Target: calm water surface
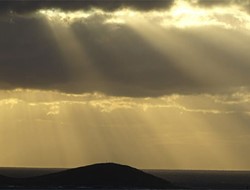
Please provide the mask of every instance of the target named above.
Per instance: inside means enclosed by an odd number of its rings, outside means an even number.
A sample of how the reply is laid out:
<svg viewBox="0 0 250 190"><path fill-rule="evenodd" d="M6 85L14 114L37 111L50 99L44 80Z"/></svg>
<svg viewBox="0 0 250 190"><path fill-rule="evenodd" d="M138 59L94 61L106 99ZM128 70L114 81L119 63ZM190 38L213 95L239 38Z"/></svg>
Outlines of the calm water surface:
<svg viewBox="0 0 250 190"><path fill-rule="evenodd" d="M143 170L154 175L170 181L179 185L188 187L192 188L203 189L250 189L250 171L211 171L203 170L205 171L198 170L200 171L194 170Z"/></svg>

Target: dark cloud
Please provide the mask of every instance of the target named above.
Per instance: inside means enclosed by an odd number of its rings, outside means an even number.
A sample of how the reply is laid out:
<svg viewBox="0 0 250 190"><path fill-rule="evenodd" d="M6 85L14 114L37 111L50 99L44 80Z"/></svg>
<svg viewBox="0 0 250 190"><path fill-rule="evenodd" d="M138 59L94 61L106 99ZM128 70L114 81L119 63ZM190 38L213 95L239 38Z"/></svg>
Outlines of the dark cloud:
<svg viewBox="0 0 250 190"><path fill-rule="evenodd" d="M113 29L107 25L97 24L90 24L86 25L80 24L76 24L73 29L77 38L78 42L84 46L85 52L90 58L92 66L92 70L86 67L84 63L80 63L76 68L69 66L72 56L66 61L60 51L60 44L57 43L50 30L45 27L45 23L38 19L16 19L14 24L3 22L1 23L0 40L1 44L0 48L1 52L0 59L0 81L3 83L2 88L6 87L6 84L13 88L23 87L28 88L36 88L61 90L67 92L77 93L99 91L109 94L118 95L138 96L151 95L160 95L162 92L171 93L173 88L177 85L179 89L198 85L190 78L180 71L168 60L158 53L158 51L148 45L143 39L130 29L125 26L119 29ZM102 77L99 79L91 78L93 68Z"/></svg>
<svg viewBox="0 0 250 190"><path fill-rule="evenodd" d="M250 1L248 0L198 0L197 3L198 5L207 7L218 6L224 6L233 5L231 4L235 5L239 5L245 8L246 8L246 10L250 11Z"/></svg>
<svg viewBox="0 0 250 190"><path fill-rule="evenodd" d="M15 19L15 24L6 22L1 22L0 27L1 32L0 43L1 43L0 48L1 55L0 56L0 80L6 83L12 84L17 87L19 86L28 87L40 87L47 86L51 83L60 82L67 80L67 72L64 67L62 63L62 59L58 51L57 45L54 40L52 35L48 33L41 20L35 19ZM48 76L49 80L44 79ZM55 75L52 73L56 73Z"/></svg>
<svg viewBox="0 0 250 190"><path fill-rule="evenodd" d="M47 0L43 1L37 0L4 0L0 1L0 12L5 13L11 12L19 13L19 14L32 12L41 9L48 8L56 8L61 9L66 11L71 10L89 9L94 7L95 8L100 8L106 10L112 11L120 8L129 7L140 10L161 9L168 7L173 3L173 0L134 0L79 0Z"/></svg>
<svg viewBox="0 0 250 190"><path fill-rule="evenodd" d="M231 0L198 0L198 2L197 0L198 4L206 6L210 6L223 5L227 5L233 3L233 1Z"/></svg>
<svg viewBox="0 0 250 190"><path fill-rule="evenodd" d="M45 20L40 17L24 18L16 17L12 23L0 20L0 85L1 89L10 88L29 88L57 90L72 93L80 93L98 91L111 95L132 96L158 96L176 93L188 94L193 93L207 93L222 92L234 87L250 85L249 66L250 57L248 53L248 49L250 42L247 34L229 30L208 28L179 30L175 29L166 31L166 36L176 36L177 41L170 43L163 38L157 43L162 43L164 50L155 47L147 41L138 33L126 25L103 24L94 17L85 23L76 22L69 30L81 47L80 54L88 56L88 63L81 59L75 61L74 52L70 53L70 42L63 43L64 37L59 35L59 31L52 32ZM178 64L176 57L181 57L183 67ZM201 57L201 51L205 57ZM216 71L217 67L221 70Z"/></svg>
<svg viewBox="0 0 250 190"><path fill-rule="evenodd" d="M84 9L84 10L92 8L98 8L109 11L113 11L118 9L127 7L132 8L139 10L165 9L171 7L176 0L0 0L0 14L10 13L14 13L23 14L30 13L36 11L40 9L48 9L52 8L61 9L67 11L71 11ZM240 4L248 8L250 7L250 2L246 0L198 0L197 3L202 6L206 6L227 5L234 3L235 4ZM191 0L190 0L190 2L196 2Z"/></svg>

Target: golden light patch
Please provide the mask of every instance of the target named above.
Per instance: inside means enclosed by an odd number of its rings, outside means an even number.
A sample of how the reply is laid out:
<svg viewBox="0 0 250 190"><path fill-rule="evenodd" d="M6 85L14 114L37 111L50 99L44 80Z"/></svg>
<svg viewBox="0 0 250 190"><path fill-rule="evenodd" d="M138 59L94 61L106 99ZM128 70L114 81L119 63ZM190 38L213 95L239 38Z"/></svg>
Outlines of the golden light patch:
<svg viewBox="0 0 250 190"><path fill-rule="evenodd" d="M58 9L41 9L43 10L39 10L39 13L46 16L46 18L50 21L54 22L58 22L68 24L70 24L78 20L87 18L91 15L90 14L82 11L66 12L64 12Z"/></svg>

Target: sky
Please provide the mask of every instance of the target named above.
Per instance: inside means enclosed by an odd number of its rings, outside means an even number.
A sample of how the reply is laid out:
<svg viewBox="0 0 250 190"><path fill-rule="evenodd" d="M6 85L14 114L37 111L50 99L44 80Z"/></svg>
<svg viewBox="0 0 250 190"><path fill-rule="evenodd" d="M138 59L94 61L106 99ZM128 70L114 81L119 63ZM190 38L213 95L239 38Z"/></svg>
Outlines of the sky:
<svg viewBox="0 0 250 190"><path fill-rule="evenodd" d="M250 170L250 74L250 0L92 0L54 0L40 1L32 0L8 1L2 0L0 6L0 167L76 167L101 162L114 162L130 165L138 168L151 169Z"/></svg>

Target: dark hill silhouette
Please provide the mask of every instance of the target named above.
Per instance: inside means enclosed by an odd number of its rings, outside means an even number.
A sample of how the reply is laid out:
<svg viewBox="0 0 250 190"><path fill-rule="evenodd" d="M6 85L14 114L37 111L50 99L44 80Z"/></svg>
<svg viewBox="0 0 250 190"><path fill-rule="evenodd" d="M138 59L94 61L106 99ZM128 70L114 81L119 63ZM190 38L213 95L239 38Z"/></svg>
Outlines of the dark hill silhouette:
<svg viewBox="0 0 250 190"><path fill-rule="evenodd" d="M102 163L88 166L71 169L51 174L36 177L20 179L6 177L0 178L0 184L2 187L11 185L23 187L59 187L57 186L66 187L82 187L105 188L152 188L156 189L165 188L175 188L175 186L169 182L163 179L154 176L137 169L128 166L111 163Z"/></svg>

